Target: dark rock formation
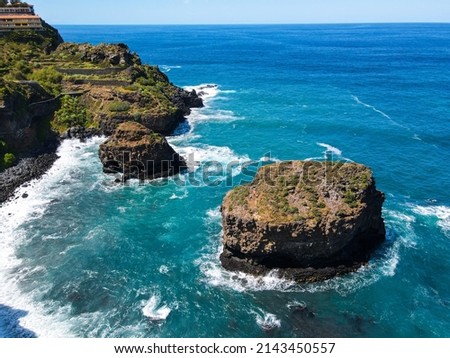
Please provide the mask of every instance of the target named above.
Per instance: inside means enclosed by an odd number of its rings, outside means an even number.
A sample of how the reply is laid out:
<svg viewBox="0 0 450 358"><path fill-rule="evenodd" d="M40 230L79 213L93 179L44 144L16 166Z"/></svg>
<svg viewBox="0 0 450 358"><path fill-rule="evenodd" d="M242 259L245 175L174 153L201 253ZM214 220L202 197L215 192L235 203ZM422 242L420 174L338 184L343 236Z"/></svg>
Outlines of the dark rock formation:
<svg viewBox="0 0 450 358"><path fill-rule="evenodd" d="M10 198L16 189L23 184L31 180L39 178L49 170L58 157L55 153L49 153L47 154L43 154L33 158L26 158L20 161L19 164L0 173L0 204Z"/></svg>
<svg viewBox="0 0 450 358"><path fill-rule="evenodd" d="M51 144L55 149L56 134L50 129L50 121L55 111L59 106L59 101L43 89L37 82L29 81L22 81L19 83L13 84L14 88L9 88L10 93L6 94L3 101L3 106L0 107L0 138L8 144L9 149L13 152L23 156L33 155L37 152L46 152L45 148ZM2 86L2 80L0 80L0 86Z"/></svg>
<svg viewBox="0 0 450 358"><path fill-rule="evenodd" d="M100 129L103 134L108 136L114 133L114 132L119 125L126 122L137 122L143 125L148 129L154 132L164 135L172 135L177 127L186 120L181 110L171 111L156 113L150 111L142 113L137 116L127 113L116 113L111 115L105 114L100 114L98 120Z"/></svg>
<svg viewBox="0 0 450 358"><path fill-rule="evenodd" d="M262 167L251 184L235 188L226 195L222 206L224 251L221 256L221 262L226 269L245 272L257 275L263 274L272 269L279 269L281 274L285 277L303 282L309 282L328 279L334 276L354 271L369 260L370 254L385 238L385 228L381 213L384 195L376 189L371 170L362 165L350 163L312 162L297 161L280 163Z"/></svg>
<svg viewBox="0 0 450 358"><path fill-rule="evenodd" d="M179 88L177 88L172 98L172 103L183 112L184 116L190 114L190 108L202 108L204 105L202 99L198 95L195 90L189 91Z"/></svg>
<svg viewBox="0 0 450 358"><path fill-rule="evenodd" d="M68 54L85 62L90 62L94 64L101 64L113 66L122 66L126 67L134 65L141 65L140 57L133 53L131 53L127 45L123 44L101 44L96 46L89 44L64 43L56 49L56 55L61 53Z"/></svg>
<svg viewBox="0 0 450 358"><path fill-rule="evenodd" d="M143 180L170 176L179 173L186 165L184 161L173 149L167 142L164 137L149 130L141 124L134 122L126 122L119 125L111 137L104 143L100 147L100 158L103 164L105 173L120 173L124 175L124 180L132 178L137 178Z"/></svg>
<svg viewBox="0 0 450 358"><path fill-rule="evenodd" d="M95 136L99 136L102 135L102 131L100 129L94 128L86 128L79 126L69 128L65 133L61 134L61 139L78 139L83 142L87 139Z"/></svg>

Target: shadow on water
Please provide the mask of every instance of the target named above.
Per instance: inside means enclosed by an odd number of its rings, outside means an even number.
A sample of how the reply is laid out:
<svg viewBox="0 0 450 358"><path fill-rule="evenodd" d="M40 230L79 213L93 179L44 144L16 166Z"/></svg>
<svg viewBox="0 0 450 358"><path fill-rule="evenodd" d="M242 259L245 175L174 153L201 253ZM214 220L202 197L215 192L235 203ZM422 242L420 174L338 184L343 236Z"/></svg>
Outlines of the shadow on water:
<svg viewBox="0 0 450 358"><path fill-rule="evenodd" d="M176 129L174 131L172 135L175 136L180 136L186 134L190 132L192 128L188 121L185 119L184 121L180 123Z"/></svg>
<svg viewBox="0 0 450 358"><path fill-rule="evenodd" d="M19 322L20 318L25 317L28 313L28 312L21 310L16 309L0 304L0 338L36 338L37 336L35 333L21 326Z"/></svg>

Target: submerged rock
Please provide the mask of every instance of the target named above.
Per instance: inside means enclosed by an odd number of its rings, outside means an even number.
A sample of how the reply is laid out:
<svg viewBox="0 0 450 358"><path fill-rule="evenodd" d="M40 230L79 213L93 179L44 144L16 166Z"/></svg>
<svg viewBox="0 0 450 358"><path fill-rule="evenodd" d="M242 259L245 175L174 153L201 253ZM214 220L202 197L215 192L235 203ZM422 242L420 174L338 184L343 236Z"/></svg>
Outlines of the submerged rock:
<svg viewBox="0 0 450 358"><path fill-rule="evenodd" d="M282 276L302 282L310 282L328 279L334 276L354 271L369 260L370 254L385 238L385 227L381 212L385 195L376 189L372 173L370 169L360 164L304 161L289 161L262 167L251 184L235 188L226 195L222 207L224 251L221 256L222 265L227 269L259 275L273 269L278 269Z"/></svg>
<svg viewBox="0 0 450 358"><path fill-rule="evenodd" d="M119 125L111 137L104 143L100 147L99 155L106 173L120 173L124 175L124 180L132 178L137 178L143 180L170 176L179 173L186 165L182 157L177 154L162 135L155 133L151 131L141 124L134 122L126 122Z"/></svg>

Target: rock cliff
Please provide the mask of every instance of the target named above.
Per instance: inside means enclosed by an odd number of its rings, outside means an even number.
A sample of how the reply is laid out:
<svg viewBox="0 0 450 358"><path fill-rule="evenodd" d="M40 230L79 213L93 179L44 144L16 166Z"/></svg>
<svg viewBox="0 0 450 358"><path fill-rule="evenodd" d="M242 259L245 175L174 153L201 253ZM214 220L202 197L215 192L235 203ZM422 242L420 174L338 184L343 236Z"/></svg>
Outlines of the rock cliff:
<svg viewBox="0 0 450 358"><path fill-rule="evenodd" d="M165 135L172 134L190 112L190 107L203 107L203 102L195 91L187 91L172 84L164 73L156 66L142 64L141 59L124 44L102 44L98 45L65 43L56 29L43 22L43 30L20 30L0 33L0 172L23 161L21 176L18 170L8 170L9 176L0 176L0 187L5 189L0 202L10 196L18 185L38 175L51 165L58 143L58 137L84 139L93 135L112 135L120 124L132 121L140 123L150 130ZM161 151L169 151L164 145ZM38 169L41 164L44 170ZM149 134L142 132L145 137Z"/></svg>
<svg viewBox="0 0 450 358"><path fill-rule="evenodd" d="M56 71L63 75L62 84L65 93L82 93L79 99L79 105L84 107L90 112L90 120L85 123L85 127L94 126L106 135L111 135L119 124L129 121L139 122L149 129L164 135L170 135L185 119L190 112L190 108L203 106L202 99L194 92L189 92L170 83L168 77L155 66L143 65L138 55L131 52L125 44L112 45L103 44L95 46L87 44L66 43L59 46L50 57L55 66ZM66 128L71 126L71 123L64 123Z"/></svg>
<svg viewBox="0 0 450 358"><path fill-rule="evenodd" d="M354 271L367 262L371 253L385 238L385 227L381 212L385 195L376 189L371 170L361 164L303 161L291 161L266 166L260 169L251 184L235 188L226 195L221 209L223 220L223 240L224 250L221 256L222 265L227 269L259 275L273 269L279 269L282 276L302 282L309 282L328 279L334 276Z"/></svg>
<svg viewBox="0 0 450 358"><path fill-rule="evenodd" d="M186 165L183 159L176 153L163 136L151 131L141 124L134 122L127 122L119 125L110 138L100 146L100 158L103 164L105 173L122 173L124 179L137 178L143 180L170 176L179 173Z"/></svg>

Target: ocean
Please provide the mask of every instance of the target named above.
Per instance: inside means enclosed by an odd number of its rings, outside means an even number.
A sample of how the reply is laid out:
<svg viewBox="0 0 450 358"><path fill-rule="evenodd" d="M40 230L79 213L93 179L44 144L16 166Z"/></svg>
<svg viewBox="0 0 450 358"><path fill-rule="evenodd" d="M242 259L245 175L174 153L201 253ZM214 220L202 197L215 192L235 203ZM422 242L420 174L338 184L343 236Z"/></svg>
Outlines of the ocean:
<svg viewBox="0 0 450 358"><path fill-rule="evenodd" d="M57 26L66 41L98 43L125 42L147 63L158 65L174 84L204 92L205 108L193 110L186 125L168 140L178 152L196 162L191 173L142 185L134 181L122 187L102 172L97 149L104 138L95 138L82 143L76 140L64 141L59 150L60 158L44 177L18 189L15 199L0 206L0 337L450 337L450 172L446 166L450 156L450 25L444 24L353 25L167 26ZM372 168L379 188L387 195L383 213L387 227L387 241L377 250L369 264L352 274L320 283L301 285L278 279L275 272L262 279L222 270L218 257L221 249L221 217L219 209L224 195L231 187L252 179L242 166L250 163L254 169L268 161L329 157L362 163Z"/></svg>

